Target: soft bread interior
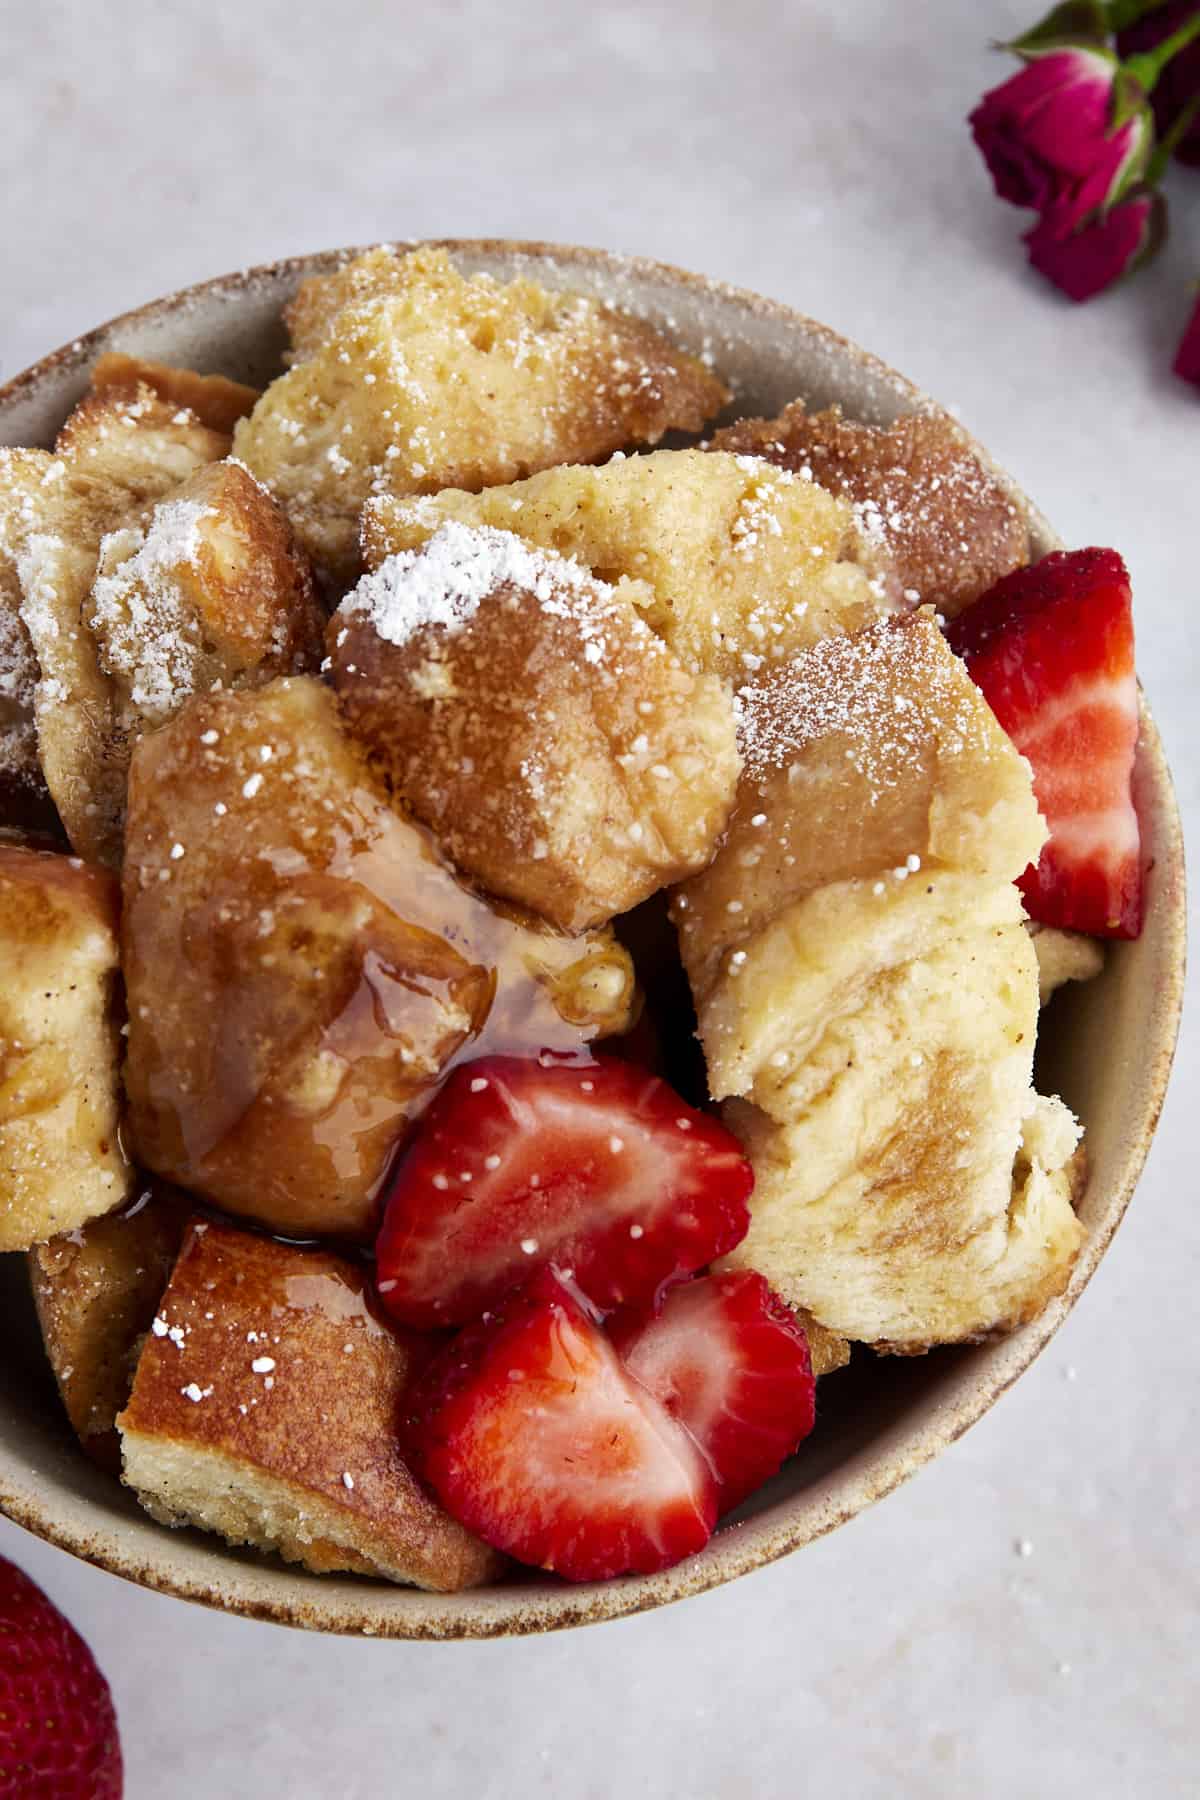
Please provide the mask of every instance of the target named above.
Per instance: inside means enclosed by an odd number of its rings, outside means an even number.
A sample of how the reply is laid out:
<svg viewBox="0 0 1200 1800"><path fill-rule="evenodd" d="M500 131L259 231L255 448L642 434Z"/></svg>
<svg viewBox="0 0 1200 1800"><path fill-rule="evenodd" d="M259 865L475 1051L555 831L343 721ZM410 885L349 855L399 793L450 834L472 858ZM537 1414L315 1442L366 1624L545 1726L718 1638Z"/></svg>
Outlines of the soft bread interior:
<svg viewBox="0 0 1200 1800"><path fill-rule="evenodd" d="M23 1250L117 1208L130 1193L133 1176L120 1142L119 1022L115 1009L118 969L116 884L109 875L61 855L0 842L0 1174L0 1251Z"/></svg>

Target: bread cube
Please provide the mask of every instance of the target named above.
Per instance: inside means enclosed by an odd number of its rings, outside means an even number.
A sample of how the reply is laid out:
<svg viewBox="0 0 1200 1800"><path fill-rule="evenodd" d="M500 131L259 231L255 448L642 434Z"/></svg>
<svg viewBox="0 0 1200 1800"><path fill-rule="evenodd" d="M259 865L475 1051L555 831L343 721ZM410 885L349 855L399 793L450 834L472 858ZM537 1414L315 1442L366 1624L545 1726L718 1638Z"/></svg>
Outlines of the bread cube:
<svg viewBox="0 0 1200 1800"><path fill-rule="evenodd" d="M197 1219L188 1234L141 1355L130 1401L119 1418L125 1481L160 1523L213 1530L231 1543L275 1552L318 1573L342 1569L446 1593L478 1584L499 1574L503 1560L451 1519L420 1487L401 1456L400 1437L403 1398L421 1347L382 1323L371 1307L361 1266L331 1252L300 1248Z"/></svg>
<svg viewBox="0 0 1200 1800"><path fill-rule="evenodd" d="M113 531L101 541L97 575L85 612L103 669L116 687L122 716L132 730L165 722L192 694L265 682L277 675L316 670L321 660L324 623L307 561L297 550L284 516L262 487L236 462L224 461L203 467L156 506L146 526Z"/></svg>
<svg viewBox="0 0 1200 1800"><path fill-rule="evenodd" d="M433 493L444 487L483 488L561 463L594 461L629 443L655 443L671 428L697 432L725 403L728 391L700 361L680 351L651 326L579 294L547 291L526 278L501 285L486 275L460 274L444 250L430 247L402 255L379 249L333 274L305 281L287 313L297 346L292 368L269 388L250 417L236 428L235 451L281 500L305 548L337 578L352 580L357 572L357 528L362 505L371 492Z"/></svg>
<svg viewBox="0 0 1200 1800"><path fill-rule="evenodd" d="M851 507L814 484L755 458L682 450L615 459L601 468L563 467L475 495L453 490L430 497L373 499L363 513L363 554L368 568L377 568L387 555L416 548L447 520L513 531L531 544L570 557L607 583L619 584L685 668L743 683L766 665L830 634L857 629L889 605L885 586L872 572L869 547L858 532Z"/></svg>
<svg viewBox="0 0 1200 1800"><path fill-rule="evenodd" d="M909 604L932 603L948 619L985 593L1002 576L1031 559L1028 523L999 480L970 447L964 434L941 414L915 413L884 428L846 419L838 406L810 414L802 400L795 400L776 419L748 419L713 434L712 450L757 455L787 470L806 472L826 489L849 499L892 567L895 583Z"/></svg>
<svg viewBox="0 0 1200 1800"><path fill-rule="evenodd" d="M132 727L101 664L93 637L82 623L104 535L120 527L142 525L154 503L205 464L226 455L231 440L145 387L112 387L85 397L60 432L55 452L0 448L0 577L19 590L19 611L25 634L18 650L30 650L37 665L33 701L38 756L45 781L74 849L86 859L115 866L119 859L128 744ZM30 672L27 659L20 679L24 689Z"/></svg>
<svg viewBox="0 0 1200 1800"><path fill-rule="evenodd" d="M1080 1177L1079 1128L1061 1101L1039 1097L1031 1086L1038 1013L1037 964L1015 881L1045 840L1028 770L926 610L907 619L882 621L856 637L825 640L743 691L739 738L744 764L735 814L713 865L681 888L674 903L683 959L693 985L711 1089L755 1164L751 1228L728 1264L758 1269L787 1300L839 1335L909 1355L937 1343L971 1341L1022 1324L1065 1287L1083 1234L1071 1204Z"/></svg>
<svg viewBox="0 0 1200 1800"><path fill-rule="evenodd" d="M866 882L873 903L910 893L932 874L965 874L1007 886L1038 856L1046 833L1033 796L1029 769L926 610L905 619L886 620L851 638L828 638L789 663L775 665L742 691L739 738L744 764L738 800L717 859L682 890L675 907L683 958L699 999L723 973L729 955L795 902L847 882ZM1005 916L1021 917L1015 894Z"/></svg>
<svg viewBox="0 0 1200 1800"><path fill-rule="evenodd" d="M149 1331L194 1206L190 1200L161 1182L140 1180L140 1191L129 1206L33 1248L28 1257L31 1285L46 1351L70 1422L88 1456L114 1473L120 1472L120 1450L114 1421L128 1400L143 1339Z"/></svg>
<svg viewBox="0 0 1200 1800"><path fill-rule="evenodd" d="M237 421L251 411L260 396L260 390L215 374L203 375L188 369L169 366L110 351L99 357L89 373L92 392L103 394L115 390L125 396L145 387L176 409L192 413L203 428L220 433L231 433Z"/></svg>
<svg viewBox="0 0 1200 1800"><path fill-rule="evenodd" d="M275 504L243 469L225 461L230 436L203 423L181 400L189 393L210 417L227 418L239 403L225 380L109 357L97 364L96 388L75 410L60 434L54 457L40 451L0 451L0 579L7 568L19 594L20 615L36 670L33 704L41 766L73 847L91 860L119 864L127 771L132 742L146 725L159 723L200 685L239 684L317 665L322 624L309 569Z"/></svg>
<svg viewBox="0 0 1200 1800"><path fill-rule="evenodd" d="M344 718L395 795L431 828L445 854L482 886L572 932L606 921L708 862L732 807L739 766L731 698L717 676L689 674L653 633L627 596L556 553L532 550L511 533L450 522L421 549L389 557L345 601L328 628L333 676Z"/></svg>
<svg viewBox="0 0 1200 1800"><path fill-rule="evenodd" d="M126 1073L132 1142L141 1165L291 1237L373 1235L377 1191L407 1121L458 1054L577 1047L598 1032L623 1030L635 996L629 959L607 934L573 940L501 915L457 883L421 830L390 809L340 722L332 692L301 676L252 691L199 698L136 747L131 769L122 940L130 1019Z"/></svg>
<svg viewBox="0 0 1200 1800"><path fill-rule="evenodd" d="M62 856L0 842L0 1076L0 1251L21 1250L75 1228L121 1204L131 1189L132 1175L119 1139L118 1025L113 1004L117 973L117 891L109 875Z"/></svg>

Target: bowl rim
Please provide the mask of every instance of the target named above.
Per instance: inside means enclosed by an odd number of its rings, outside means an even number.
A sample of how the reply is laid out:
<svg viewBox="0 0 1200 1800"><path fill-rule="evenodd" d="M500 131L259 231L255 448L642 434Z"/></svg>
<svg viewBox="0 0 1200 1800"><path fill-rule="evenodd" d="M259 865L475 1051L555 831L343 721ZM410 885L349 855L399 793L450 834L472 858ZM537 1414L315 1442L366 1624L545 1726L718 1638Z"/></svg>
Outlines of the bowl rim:
<svg viewBox="0 0 1200 1800"><path fill-rule="evenodd" d="M1151 797L1159 837L1158 858L1173 877L1160 885L1163 981L1151 1010L1140 1119L1097 1223L1085 1240L1066 1292L1028 1325L995 1344L985 1378L966 1383L933 1422L911 1428L835 1473L836 1502L784 1502L764 1521L721 1528L706 1551L663 1573L574 1587L552 1582L474 1589L450 1596L347 1578L339 1579L245 1557L206 1535L199 1555L182 1554L198 1534L162 1538L162 1551L151 1557L122 1544L120 1524L83 1526L37 1493L37 1470L26 1481L0 1466L0 1512L36 1536L99 1568L159 1592L246 1617L339 1635L449 1641L532 1634L628 1616L704 1592L769 1564L830 1532L906 1481L981 1418L1045 1348L1094 1274L1130 1203L1164 1103L1182 1012L1186 955L1186 907L1181 820L1161 740L1140 691L1140 776ZM483 238L391 239L391 248L440 247L462 258L500 257L587 271L621 281L683 288L701 304L720 303L751 317L775 322L848 359L905 399L911 409L948 415L918 387L870 351L784 302L650 258L535 240ZM0 414L51 378L84 370L121 330L184 312L197 300L226 297L333 268L375 244L299 254L209 278L122 312L45 355L0 386ZM971 446L1000 477L1047 548L1061 541L1012 479L968 433ZM203 1565L215 1555L223 1565L219 1581Z"/></svg>

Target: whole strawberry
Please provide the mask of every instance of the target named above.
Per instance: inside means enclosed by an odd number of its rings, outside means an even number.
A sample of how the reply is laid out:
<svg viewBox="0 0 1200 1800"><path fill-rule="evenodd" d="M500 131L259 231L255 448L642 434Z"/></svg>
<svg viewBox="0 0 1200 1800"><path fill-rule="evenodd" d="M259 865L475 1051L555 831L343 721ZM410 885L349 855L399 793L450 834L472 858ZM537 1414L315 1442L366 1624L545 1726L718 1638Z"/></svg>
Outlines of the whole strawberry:
<svg viewBox="0 0 1200 1800"><path fill-rule="evenodd" d="M123 1790L122 1756L110 1689L85 1642L42 1591L12 1563L0 1557L0 1794L61 1800L119 1800Z"/></svg>

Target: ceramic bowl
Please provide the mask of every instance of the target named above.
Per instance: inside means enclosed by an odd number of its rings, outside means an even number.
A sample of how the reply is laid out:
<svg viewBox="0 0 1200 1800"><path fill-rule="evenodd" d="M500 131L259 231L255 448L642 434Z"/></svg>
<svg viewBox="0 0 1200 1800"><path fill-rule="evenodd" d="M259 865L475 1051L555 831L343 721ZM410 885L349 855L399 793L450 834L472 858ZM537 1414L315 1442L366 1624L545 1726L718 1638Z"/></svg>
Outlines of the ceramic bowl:
<svg viewBox="0 0 1200 1800"><path fill-rule="evenodd" d="M998 1343L906 1360L859 1356L823 1389L820 1428L791 1462L699 1555L666 1573L579 1587L530 1574L448 1598L351 1577L319 1577L270 1559L234 1552L211 1536L162 1529L78 1451L62 1415L34 1323L21 1257L0 1258L0 1508L16 1522L74 1554L138 1583L237 1613L330 1632L386 1637L451 1639L534 1632L582 1624L649 1609L723 1583L802 1547L882 1498L975 1423L1045 1347L1095 1271L1132 1195L1163 1101L1181 1006L1185 925L1182 841L1171 781L1153 721L1143 709L1137 768L1137 800L1151 859L1146 930L1140 941L1112 946L1101 978L1055 997L1039 1054L1040 1086L1061 1093L1086 1125L1090 1173L1080 1212L1088 1235L1067 1292L1030 1325ZM818 407L838 400L849 416L881 424L932 402L879 360L786 306L652 262L551 245L462 240L448 246L462 267L594 292L666 327L684 346L709 352L737 392L736 413L773 413L798 394ZM265 385L279 369L285 344L280 309L303 276L335 266L345 251L298 258L213 280L127 313L38 363L0 390L0 443L46 445L86 386L89 367L101 351L114 349ZM1013 488L1043 552L1058 543L1046 520Z"/></svg>

